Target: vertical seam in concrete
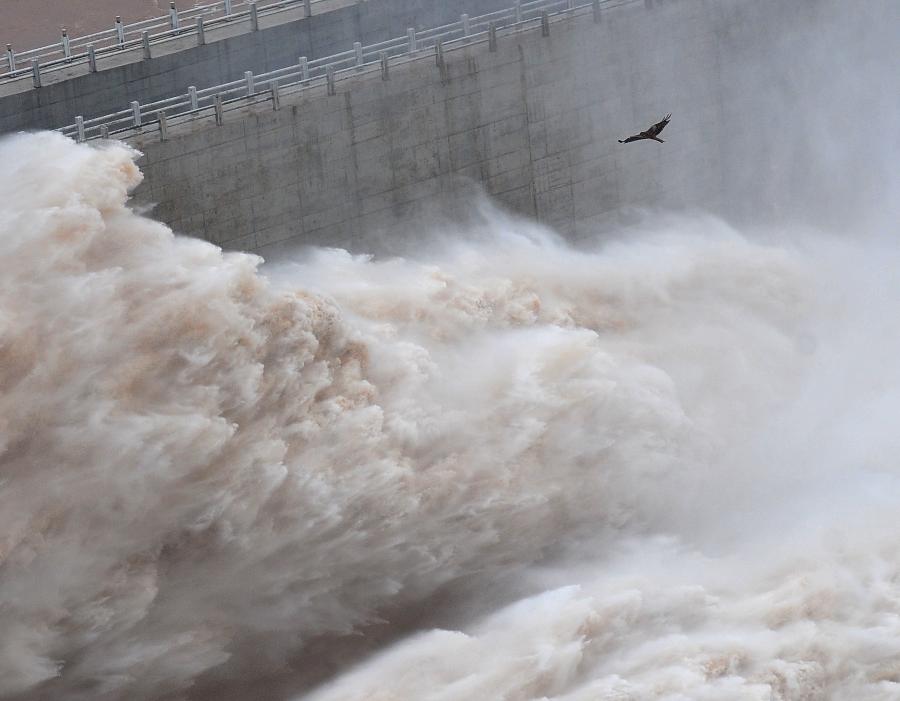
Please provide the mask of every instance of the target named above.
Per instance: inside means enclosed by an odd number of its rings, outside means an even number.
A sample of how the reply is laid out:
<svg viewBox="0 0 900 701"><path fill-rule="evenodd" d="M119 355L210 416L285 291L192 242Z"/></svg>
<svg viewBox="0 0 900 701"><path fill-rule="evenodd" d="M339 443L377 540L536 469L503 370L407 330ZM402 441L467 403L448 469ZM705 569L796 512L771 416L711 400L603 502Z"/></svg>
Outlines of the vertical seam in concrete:
<svg viewBox="0 0 900 701"><path fill-rule="evenodd" d="M300 124L300 105L296 104L291 107L290 112L292 116L291 143L291 149L295 151L297 155L297 196L299 215L296 221L296 233L292 234L291 239L306 232L305 227L303 222L305 209L303 191L303 159L300 155L301 151L300 148L301 138L299 130Z"/></svg>
<svg viewBox="0 0 900 701"><path fill-rule="evenodd" d="M353 185L353 191L356 195L352 198L353 204L353 211L351 216L346 220L353 221L352 230L350 233L351 242L355 243L355 238L357 233L364 233L357 230L362 214L360 192L358 177L359 172L356 133L354 122L350 89L344 93L345 106L349 121L350 143L350 151Z"/></svg>
<svg viewBox="0 0 900 701"><path fill-rule="evenodd" d="M520 76L520 83L521 87L525 121L525 128L529 160L530 184L533 213L536 220L541 221L541 216L538 207L535 176L533 148L531 134L531 125L528 107L528 94L526 70L526 64L524 54L524 48L521 43L518 43L519 62L521 67Z"/></svg>

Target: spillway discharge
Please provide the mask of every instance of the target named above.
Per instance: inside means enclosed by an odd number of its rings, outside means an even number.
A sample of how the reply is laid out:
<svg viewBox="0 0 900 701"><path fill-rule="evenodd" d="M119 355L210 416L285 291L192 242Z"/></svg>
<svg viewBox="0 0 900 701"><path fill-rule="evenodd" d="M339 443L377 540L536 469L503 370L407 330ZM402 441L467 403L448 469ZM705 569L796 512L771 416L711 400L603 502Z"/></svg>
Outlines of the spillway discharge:
<svg viewBox="0 0 900 701"><path fill-rule="evenodd" d="M204 675L248 663L257 674L300 663L311 640L354 634L465 580L488 585L515 571L527 595L476 614L471 585L458 602L462 630L426 630L347 670L309 699L732 699L881 698L900 689L900 564L896 515L897 442L888 419L900 399L896 323L882 314L896 290L884 254L823 239L814 247L748 239L713 217L661 218L606 245L574 249L541 227L494 212L478 230L430 245L405 258L379 259L322 248L259 270L262 259L180 236L127 207L127 193L141 181L134 152L120 145L91 148L48 133L9 138L1 143L0 249L0 697L179 699Z"/></svg>

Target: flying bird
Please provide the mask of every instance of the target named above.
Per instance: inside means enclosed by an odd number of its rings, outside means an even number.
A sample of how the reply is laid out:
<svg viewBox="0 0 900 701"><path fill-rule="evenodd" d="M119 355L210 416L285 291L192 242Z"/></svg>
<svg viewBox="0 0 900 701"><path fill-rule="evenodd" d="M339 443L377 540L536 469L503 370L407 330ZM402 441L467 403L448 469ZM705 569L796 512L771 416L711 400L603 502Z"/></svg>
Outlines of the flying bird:
<svg viewBox="0 0 900 701"><path fill-rule="evenodd" d="M657 137L667 125L671 118L671 112L659 122L655 124L645 131L629 137L624 140L617 140L621 143L628 143L640 140L651 139L663 143L665 141Z"/></svg>

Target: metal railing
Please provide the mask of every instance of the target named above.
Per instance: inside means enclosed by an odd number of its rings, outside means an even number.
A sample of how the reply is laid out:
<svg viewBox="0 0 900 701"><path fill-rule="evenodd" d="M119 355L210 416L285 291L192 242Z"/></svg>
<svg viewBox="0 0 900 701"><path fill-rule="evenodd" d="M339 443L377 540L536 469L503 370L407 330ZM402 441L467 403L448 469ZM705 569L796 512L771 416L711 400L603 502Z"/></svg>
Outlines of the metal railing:
<svg viewBox="0 0 900 701"><path fill-rule="evenodd" d="M6 44L5 56L0 57L0 83L32 74L35 87L41 86L40 73L86 62L92 71L96 70L97 57L144 46L146 52L150 45L181 37L195 35L200 43L205 43L205 31L212 27L235 21L250 19L250 30L258 28L259 18L302 7L306 16L311 16L314 5L326 0L223 0L178 11L175 2L171 2L168 15L128 24L123 23L121 17L116 17L114 26L110 29L79 37L70 37L64 28L60 41L50 45L17 53L10 44Z"/></svg>
<svg viewBox="0 0 900 701"><path fill-rule="evenodd" d="M410 28L405 36L365 46L357 42L352 50L313 60L302 57L293 65L256 75L247 71L242 79L200 89L190 86L187 93L146 104L133 101L127 109L87 120L77 116L75 124L58 129L64 134L80 141L143 130L147 126L158 130L164 140L173 121L213 115L221 125L226 108L238 108L255 102L270 101L278 108L282 91L286 88L302 89L325 83L329 94L334 94L336 81L380 65L383 78L388 78L391 58L434 56L442 66L444 50L469 43L488 41L492 51L496 49L497 30L539 23L548 35L550 16L581 13L591 9L595 22L600 20L601 7L613 7L632 3L637 0L516 0L509 8L474 17L462 15L458 22L420 31Z"/></svg>

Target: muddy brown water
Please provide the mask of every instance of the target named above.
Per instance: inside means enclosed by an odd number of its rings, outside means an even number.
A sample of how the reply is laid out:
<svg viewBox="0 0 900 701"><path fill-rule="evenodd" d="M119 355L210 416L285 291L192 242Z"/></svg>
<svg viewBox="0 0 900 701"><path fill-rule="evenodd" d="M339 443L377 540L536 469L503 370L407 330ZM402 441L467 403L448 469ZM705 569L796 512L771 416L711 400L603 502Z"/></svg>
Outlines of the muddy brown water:
<svg viewBox="0 0 900 701"><path fill-rule="evenodd" d="M59 39L62 27L66 27L71 37L80 36L113 27L117 14L127 23L167 14L169 5L167 0L2 0L0 18L0 49L5 49L6 44L11 44L18 52L50 44ZM187 7L194 3L185 0L180 0L178 7Z"/></svg>

